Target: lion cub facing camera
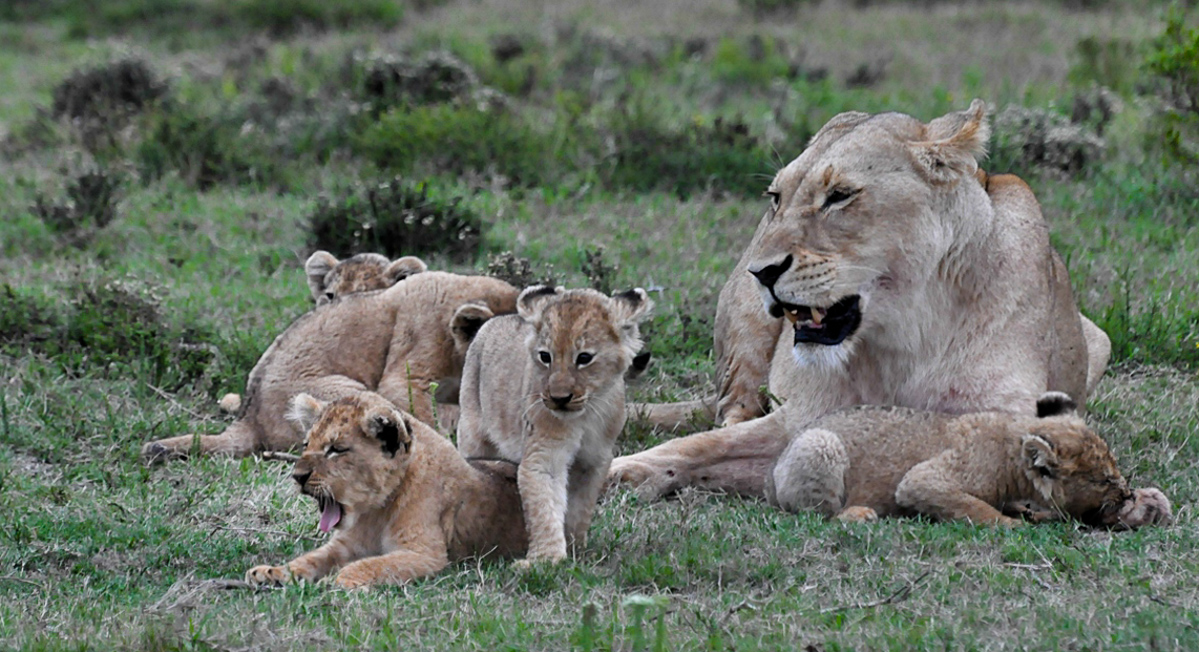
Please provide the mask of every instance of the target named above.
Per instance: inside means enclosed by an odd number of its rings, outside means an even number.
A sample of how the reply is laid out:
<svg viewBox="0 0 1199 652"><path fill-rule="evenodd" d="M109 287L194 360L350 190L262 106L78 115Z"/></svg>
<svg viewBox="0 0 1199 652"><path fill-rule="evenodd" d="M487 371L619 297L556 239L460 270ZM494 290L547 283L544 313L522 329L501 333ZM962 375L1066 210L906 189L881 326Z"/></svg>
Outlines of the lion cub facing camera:
<svg viewBox="0 0 1199 652"><path fill-rule="evenodd" d="M519 463L518 486L529 535L528 561L560 561L567 556L567 544L582 545L611 461L615 441L625 425L625 374L642 346L638 325L647 317L652 304L644 290L636 289L609 297L593 290L535 286L523 291L517 301L518 314L493 319L482 327L468 350L460 393L459 449L466 457L500 458Z"/></svg>

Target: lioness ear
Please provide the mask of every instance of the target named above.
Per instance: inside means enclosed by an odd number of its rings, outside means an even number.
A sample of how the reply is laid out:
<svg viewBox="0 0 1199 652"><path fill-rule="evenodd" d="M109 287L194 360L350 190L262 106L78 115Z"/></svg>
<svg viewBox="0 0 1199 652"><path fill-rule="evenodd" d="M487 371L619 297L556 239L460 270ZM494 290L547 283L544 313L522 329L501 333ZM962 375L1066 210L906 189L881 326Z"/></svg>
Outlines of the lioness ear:
<svg viewBox="0 0 1199 652"><path fill-rule="evenodd" d="M545 285L527 287L517 298L517 313L527 321L535 323L539 320L546 303L550 299L559 295L564 292L564 288Z"/></svg>
<svg viewBox="0 0 1199 652"><path fill-rule="evenodd" d="M462 304L456 311L451 321L451 333L456 345L461 351L465 351L482 326L495 315L492 310L485 305L473 303Z"/></svg>
<svg viewBox="0 0 1199 652"><path fill-rule="evenodd" d="M427 266L425 262L419 258L414 256L404 256L390 263L384 273L384 277L388 282L388 286L393 285L410 276L427 271Z"/></svg>
<svg viewBox="0 0 1199 652"><path fill-rule="evenodd" d="M909 143L909 148L919 167L933 183L949 182L967 176L974 175L978 168L977 157L984 155L990 134L990 128L986 118L986 104L981 100L975 99L968 110L948 114L930 122L926 129L928 141Z"/></svg>
<svg viewBox="0 0 1199 652"><path fill-rule="evenodd" d="M629 368L625 373L625 381L630 381L635 380L642 376L647 369L651 361L651 353L648 351L644 351L633 357L632 362Z"/></svg>
<svg viewBox="0 0 1199 652"><path fill-rule="evenodd" d="M1075 414L1077 410L1077 404L1069 395L1062 392L1054 391L1050 391L1042 394L1037 400L1037 417L1041 418L1071 414Z"/></svg>
<svg viewBox="0 0 1199 652"><path fill-rule="evenodd" d="M1047 440L1035 435L1027 434L1022 437L1022 451L1023 457L1030 469L1034 470L1037 475L1052 477L1056 475L1058 463L1058 457L1051 444Z"/></svg>
<svg viewBox="0 0 1199 652"><path fill-rule="evenodd" d="M328 404L306 393L301 393L294 396L291 400L285 418L296 424L305 432L311 429L319 418L320 414Z"/></svg>
<svg viewBox="0 0 1199 652"><path fill-rule="evenodd" d="M380 441L385 452L393 458L397 452L408 453L412 441L411 426L403 415L393 410L380 410L368 414L363 427L366 432Z"/></svg>
<svg viewBox="0 0 1199 652"><path fill-rule="evenodd" d="M308 285L314 300L318 300L323 296L325 289L325 277L340 261L327 251L319 250L310 255L305 264L305 269Z"/></svg>

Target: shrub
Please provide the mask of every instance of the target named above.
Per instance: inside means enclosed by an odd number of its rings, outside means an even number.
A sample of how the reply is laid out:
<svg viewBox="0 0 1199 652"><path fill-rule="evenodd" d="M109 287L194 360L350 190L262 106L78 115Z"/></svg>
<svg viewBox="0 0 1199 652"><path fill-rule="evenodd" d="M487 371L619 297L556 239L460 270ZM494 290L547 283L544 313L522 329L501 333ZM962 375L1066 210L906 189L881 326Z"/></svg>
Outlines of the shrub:
<svg viewBox="0 0 1199 652"><path fill-rule="evenodd" d="M229 107L214 115L204 114L187 104L173 103L148 119L146 134L134 153L142 175L152 181L174 170L185 180L203 191L218 183L230 183L287 186L286 169L260 130L243 130L244 120Z"/></svg>
<svg viewBox="0 0 1199 652"><path fill-rule="evenodd" d="M1144 68L1162 82L1159 97L1163 100L1165 110L1158 118L1155 133L1151 138L1164 143L1166 152L1173 157L1190 163L1199 162L1199 77L1199 27L1189 28L1185 26L1183 13L1173 9L1168 15L1165 30L1155 41L1144 62Z"/></svg>
<svg viewBox="0 0 1199 652"><path fill-rule="evenodd" d="M343 192L334 198L321 198L310 217L310 247L350 255L363 252L379 252L392 258L404 255L440 254L459 262L473 262L479 253L482 236L483 221L477 214L462 206L459 198L438 198L429 196L429 187L424 183L412 183L397 177L390 180L362 185Z"/></svg>
<svg viewBox="0 0 1199 652"><path fill-rule="evenodd" d="M303 28L312 28L324 30L341 29L359 25L366 25L388 28L397 25L403 16L403 9L399 0L232 0L231 4L233 16L244 21L248 26L281 35L291 33Z"/></svg>
<svg viewBox="0 0 1199 652"><path fill-rule="evenodd" d="M524 288L536 285L557 285L559 281L554 274L552 266L546 265L544 269L539 272L534 270L530 259L517 256L510 251L505 251L497 254L490 255L485 273L489 276L503 280L518 288Z"/></svg>
<svg viewBox="0 0 1199 652"><path fill-rule="evenodd" d="M554 147L549 136L530 127L518 116L505 112L499 113L484 111L471 107L437 105L394 110L384 115L357 139L357 150L379 165L400 172L422 169L456 175L474 172L504 176L510 183L520 186L548 185L555 180Z"/></svg>
<svg viewBox="0 0 1199 652"><path fill-rule="evenodd" d="M53 232L63 241L74 246L83 246L99 231L115 219L123 180L120 176L103 171L90 171L75 177L67 184L65 200L50 199L39 194L31 210Z"/></svg>
<svg viewBox="0 0 1199 652"><path fill-rule="evenodd" d="M356 56L353 61L360 78L357 89L360 98L378 112L397 106L416 106L447 103L476 104L480 100L484 109L496 98L482 87L474 70L462 61L447 52L434 50L415 60L395 55Z"/></svg>
<svg viewBox="0 0 1199 652"><path fill-rule="evenodd" d="M1105 146L1103 140L1082 125L1071 123L1066 117L1049 110L1027 108L1016 105L1009 105L995 117L991 151L996 171L1044 170L1073 175L1101 156Z"/></svg>
<svg viewBox="0 0 1199 652"><path fill-rule="evenodd" d="M588 280L589 285L594 289L607 295L612 293L619 269L617 265L608 263L604 258L605 249L600 246L593 249L589 248L584 251L585 258L581 270Z"/></svg>
<svg viewBox="0 0 1199 652"><path fill-rule="evenodd" d="M168 90L168 84L159 77L145 60L137 57L124 57L106 64L74 71L52 90L51 113L55 117L109 119L117 119L142 110L164 96Z"/></svg>

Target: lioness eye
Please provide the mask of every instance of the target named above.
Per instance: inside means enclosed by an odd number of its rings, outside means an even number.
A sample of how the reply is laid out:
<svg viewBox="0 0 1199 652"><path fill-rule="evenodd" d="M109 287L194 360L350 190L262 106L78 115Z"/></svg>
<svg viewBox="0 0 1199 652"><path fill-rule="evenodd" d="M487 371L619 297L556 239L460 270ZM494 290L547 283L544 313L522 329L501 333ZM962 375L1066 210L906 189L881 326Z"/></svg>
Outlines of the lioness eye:
<svg viewBox="0 0 1199 652"><path fill-rule="evenodd" d="M326 292L324 296L327 300L332 301L335 297L334 298L334 293L330 291L331 292Z"/></svg>
<svg viewBox="0 0 1199 652"><path fill-rule="evenodd" d="M538 352L538 357L540 362L547 365L551 363L552 359L551 354L547 351L542 350Z"/></svg>
<svg viewBox="0 0 1199 652"><path fill-rule="evenodd" d="M576 360L576 364L579 366L583 366L589 364L593 359L593 354L586 352L582 352L577 355Z"/></svg>
<svg viewBox="0 0 1199 652"><path fill-rule="evenodd" d="M843 188L835 188L828 193L823 207L826 208L845 201L854 196L855 192L849 189Z"/></svg>
<svg viewBox="0 0 1199 652"><path fill-rule="evenodd" d="M781 199L781 193L776 191L768 190L764 194L770 198L771 204L772 209L777 209L780 203Z"/></svg>

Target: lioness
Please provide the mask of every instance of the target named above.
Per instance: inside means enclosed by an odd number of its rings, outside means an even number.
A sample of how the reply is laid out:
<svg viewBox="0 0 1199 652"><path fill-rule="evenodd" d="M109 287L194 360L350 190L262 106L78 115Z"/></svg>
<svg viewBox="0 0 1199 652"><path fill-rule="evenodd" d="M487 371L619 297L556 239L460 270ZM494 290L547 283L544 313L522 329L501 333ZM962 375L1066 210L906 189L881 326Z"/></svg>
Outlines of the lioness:
<svg viewBox="0 0 1199 652"><path fill-rule="evenodd" d="M302 492L316 499L320 512L319 529L334 536L324 545L281 566L257 566L246 572L247 583L280 585L299 579L313 581L339 570L334 581L344 589L401 582L434 574L452 561L485 555L509 557L524 553L527 539L512 465L502 462L466 463L450 441L374 393L362 392L326 403L304 393L294 397L289 416L308 432L304 450L292 473Z"/></svg>
<svg viewBox="0 0 1199 652"><path fill-rule="evenodd" d="M989 412L955 416L894 407L861 406L844 409L792 429L796 433L768 477L766 492L769 501L790 511L809 509L844 520L871 520L881 516L922 514L936 519L1012 525L1024 522L1004 513L1022 514L1028 502L1051 508L1035 520L1057 516L1070 517L1091 525L1122 528L1171 522L1170 503L1158 489L1130 490L1105 442L1074 413L1074 402L1064 394L1050 391L1038 403L1038 417Z"/></svg>
<svg viewBox="0 0 1199 652"><path fill-rule="evenodd" d="M518 484L529 530L528 561L559 561L566 557L568 540L581 547L613 455L613 446L625 423L625 375L641 347L638 324L647 317L652 303L641 288L608 297L591 289L565 290L544 285L524 289L517 301L517 315L495 318L483 326L468 351L460 394L459 448L466 457L498 457L519 463Z"/></svg>
<svg viewBox="0 0 1199 652"><path fill-rule="evenodd" d="M327 251L317 251L310 255L305 264L307 280L313 299L319 307L347 294L385 289L408 277L427 271L427 266L422 259L412 256L405 256L391 262L384 256L374 253L361 253L340 261Z"/></svg>
<svg viewBox="0 0 1199 652"><path fill-rule="evenodd" d="M220 435L187 435L147 443L142 449L143 458L152 461L184 457L196 446L199 453L243 456L262 451L292 449L302 438L283 418L289 398L305 391L325 401L372 389L426 423L433 423L434 410L430 388L433 383L457 384L468 345L482 324L496 314L514 312L517 290L501 280L479 276L464 276L441 272L423 272L382 291L350 294L299 317L271 344L251 372L238 418Z"/></svg>
<svg viewBox="0 0 1199 652"><path fill-rule="evenodd" d="M993 411L1032 415L1040 393L1058 389L1084 406L1089 373L1100 372L1109 348L1101 330L1083 327L1062 261L1050 245L1047 228L1031 190L1014 175L985 176L975 162L989 138L984 103L976 100L968 110L945 115L926 124L904 114L843 113L831 119L812 139L802 154L779 172L767 190L771 204L737 269L721 294L715 337L725 428L678 439L612 462L611 478L641 484L648 496L692 484L762 495L765 477L786 444L789 424L802 424L841 407L863 404L892 405L954 413ZM763 381L783 405L765 418L739 421L762 411L758 399Z"/></svg>

